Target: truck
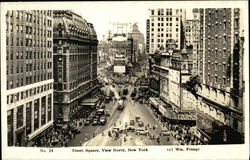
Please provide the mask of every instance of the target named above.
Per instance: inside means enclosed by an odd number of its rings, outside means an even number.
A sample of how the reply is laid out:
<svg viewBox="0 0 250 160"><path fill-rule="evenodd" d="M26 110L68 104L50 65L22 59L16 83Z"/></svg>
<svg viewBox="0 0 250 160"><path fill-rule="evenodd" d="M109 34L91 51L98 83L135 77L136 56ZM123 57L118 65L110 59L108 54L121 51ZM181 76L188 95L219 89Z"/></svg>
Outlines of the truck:
<svg viewBox="0 0 250 160"><path fill-rule="evenodd" d="M120 99L118 102L118 110L123 110L125 106L124 104L124 100Z"/></svg>

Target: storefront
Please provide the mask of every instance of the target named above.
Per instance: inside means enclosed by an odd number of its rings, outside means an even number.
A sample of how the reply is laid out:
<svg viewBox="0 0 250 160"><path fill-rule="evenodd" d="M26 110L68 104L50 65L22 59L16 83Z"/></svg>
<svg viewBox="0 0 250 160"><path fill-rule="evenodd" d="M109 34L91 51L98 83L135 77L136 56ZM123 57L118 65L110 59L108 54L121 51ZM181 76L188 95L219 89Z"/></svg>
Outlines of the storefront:
<svg viewBox="0 0 250 160"><path fill-rule="evenodd" d="M197 114L197 121L196 123L197 129L201 134L202 136L201 140L207 140L207 143L212 144L225 144L226 142L226 127L220 122L214 119L208 115L202 114Z"/></svg>

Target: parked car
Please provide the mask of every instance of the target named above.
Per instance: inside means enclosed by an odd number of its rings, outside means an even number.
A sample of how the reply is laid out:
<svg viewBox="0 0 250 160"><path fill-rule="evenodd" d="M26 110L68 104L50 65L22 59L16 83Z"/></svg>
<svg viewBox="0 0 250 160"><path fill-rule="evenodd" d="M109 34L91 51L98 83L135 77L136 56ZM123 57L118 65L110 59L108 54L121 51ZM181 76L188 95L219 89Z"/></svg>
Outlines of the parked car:
<svg viewBox="0 0 250 160"><path fill-rule="evenodd" d="M139 99L139 103L142 104L143 104L143 99Z"/></svg>
<svg viewBox="0 0 250 160"><path fill-rule="evenodd" d="M161 130L160 135L163 136L170 136L171 132L170 132L167 130Z"/></svg>
<svg viewBox="0 0 250 160"><path fill-rule="evenodd" d="M105 115L108 116L110 116L110 110L106 110L106 111Z"/></svg>
<svg viewBox="0 0 250 160"><path fill-rule="evenodd" d="M101 116L99 120L99 122L101 125L105 125L107 121L106 117L102 116Z"/></svg>
<svg viewBox="0 0 250 160"><path fill-rule="evenodd" d="M84 124L86 126L90 125L91 122L88 120L86 120Z"/></svg>
<svg viewBox="0 0 250 160"><path fill-rule="evenodd" d="M131 126L128 126L127 128L127 132L134 132L135 131L135 127Z"/></svg>
<svg viewBox="0 0 250 160"><path fill-rule="evenodd" d="M98 125L98 119L94 119L92 123L92 126Z"/></svg>
<svg viewBox="0 0 250 160"><path fill-rule="evenodd" d="M141 129L137 129L136 131L136 135L149 135L149 132L147 130Z"/></svg>
<svg viewBox="0 0 250 160"><path fill-rule="evenodd" d="M136 96L136 93L134 92L132 92L130 96L132 97L132 98Z"/></svg>
<svg viewBox="0 0 250 160"><path fill-rule="evenodd" d="M141 121L139 121L138 124L139 127L143 127L144 125L145 124Z"/></svg>
<svg viewBox="0 0 250 160"><path fill-rule="evenodd" d="M92 117L88 117L87 120L88 121L91 123L93 120L93 118Z"/></svg>

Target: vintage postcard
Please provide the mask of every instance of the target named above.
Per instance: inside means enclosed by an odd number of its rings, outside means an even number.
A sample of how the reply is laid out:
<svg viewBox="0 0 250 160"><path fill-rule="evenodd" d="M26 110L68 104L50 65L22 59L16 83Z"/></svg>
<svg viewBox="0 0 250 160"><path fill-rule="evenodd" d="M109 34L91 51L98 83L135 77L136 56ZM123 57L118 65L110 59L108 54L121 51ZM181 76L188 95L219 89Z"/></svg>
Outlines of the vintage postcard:
<svg viewBox="0 0 250 160"><path fill-rule="evenodd" d="M1 2L1 99L2 141L3 159L9 160L16 159L247 159L249 148L249 132L248 123L249 117L248 96L248 64L248 12L247 1L144 1L106 2Z"/></svg>

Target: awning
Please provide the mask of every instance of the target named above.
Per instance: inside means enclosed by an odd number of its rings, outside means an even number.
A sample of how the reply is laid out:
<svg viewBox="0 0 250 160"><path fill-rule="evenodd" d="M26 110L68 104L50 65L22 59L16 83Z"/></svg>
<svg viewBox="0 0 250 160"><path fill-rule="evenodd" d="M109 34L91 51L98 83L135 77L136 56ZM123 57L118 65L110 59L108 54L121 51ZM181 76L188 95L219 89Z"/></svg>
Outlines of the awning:
<svg viewBox="0 0 250 160"><path fill-rule="evenodd" d="M158 107L159 103L157 100L157 98L155 98L151 97L150 99L149 97L149 103L150 103L156 107Z"/></svg>
<svg viewBox="0 0 250 160"><path fill-rule="evenodd" d="M84 106L84 105L87 106L85 105L91 106L96 104L94 103L88 102L84 102L80 104Z"/></svg>
<svg viewBox="0 0 250 160"><path fill-rule="evenodd" d="M166 110L164 106L163 105L159 105L159 110L162 114L163 116L165 114Z"/></svg>
<svg viewBox="0 0 250 160"><path fill-rule="evenodd" d="M82 101L81 105L85 106L83 105L87 106L85 105L91 106L96 105L98 101L98 99L96 98L88 98L90 99L86 99Z"/></svg>

